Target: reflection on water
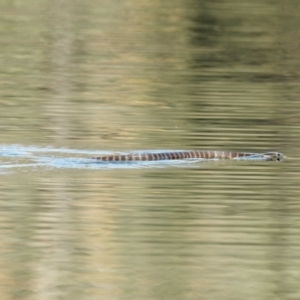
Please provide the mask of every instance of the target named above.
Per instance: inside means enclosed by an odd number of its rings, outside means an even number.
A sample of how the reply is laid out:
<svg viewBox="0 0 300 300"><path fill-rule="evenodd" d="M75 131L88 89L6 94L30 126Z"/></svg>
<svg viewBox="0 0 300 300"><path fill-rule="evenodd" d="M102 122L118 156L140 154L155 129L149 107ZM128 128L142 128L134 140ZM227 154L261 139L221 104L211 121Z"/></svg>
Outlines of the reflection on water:
<svg viewBox="0 0 300 300"><path fill-rule="evenodd" d="M120 1L112 0L94 1L47 0L43 1L2 1L0 23L1 62L0 83L0 237L0 299L140 299L204 299L264 299L299 299L300 266L298 237L300 233L299 180L299 93L299 27L298 1L184 1ZM119 152L128 153L136 149L193 149L256 152L281 151L290 158L282 163L256 161L212 162L186 161L105 164L91 162L90 156Z"/></svg>

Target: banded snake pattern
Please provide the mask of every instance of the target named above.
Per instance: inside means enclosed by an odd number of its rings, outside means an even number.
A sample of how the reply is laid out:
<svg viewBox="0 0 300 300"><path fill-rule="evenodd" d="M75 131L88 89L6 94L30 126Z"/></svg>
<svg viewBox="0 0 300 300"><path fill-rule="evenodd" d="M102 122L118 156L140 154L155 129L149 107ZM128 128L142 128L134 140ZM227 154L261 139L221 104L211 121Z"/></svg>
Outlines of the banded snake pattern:
<svg viewBox="0 0 300 300"><path fill-rule="evenodd" d="M267 161L282 161L285 157L282 153L278 152L255 153L241 152L220 151L196 150L189 150L187 151L178 151L160 152L146 153L119 154L113 155L104 155L92 158L101 161L111 162L126 161L148 161L171 160L194 159L245 159L250 158Z"/></svg>

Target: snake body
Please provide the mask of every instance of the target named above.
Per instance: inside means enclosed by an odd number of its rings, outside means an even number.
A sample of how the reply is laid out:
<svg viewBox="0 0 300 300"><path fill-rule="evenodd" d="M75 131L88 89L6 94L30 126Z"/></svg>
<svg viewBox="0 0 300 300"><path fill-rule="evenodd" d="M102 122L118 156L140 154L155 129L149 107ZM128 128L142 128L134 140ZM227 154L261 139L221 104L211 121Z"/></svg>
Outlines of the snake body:
<svg viewBox="0 0 300 300"><path fill-rule="evenodd" d="M206 151L196 150L194 151L191 150L187 151L178 151L150 153L139 153L127 154L105 155L101 156L92 158L101 161L113 162L124 161L147 161L170 160L193 159L236 159L251 158L260 160L271 161L281 161L284 159L284 155L278 152L256 153L241 152L213 151Z"/></svg>

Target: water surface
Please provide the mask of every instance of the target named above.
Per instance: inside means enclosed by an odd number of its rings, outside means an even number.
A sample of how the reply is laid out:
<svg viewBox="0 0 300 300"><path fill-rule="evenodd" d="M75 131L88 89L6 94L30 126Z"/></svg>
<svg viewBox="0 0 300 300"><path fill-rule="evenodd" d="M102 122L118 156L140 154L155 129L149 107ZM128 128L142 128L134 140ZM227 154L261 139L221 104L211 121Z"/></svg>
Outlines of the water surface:
<svg viewBox="0 0 300 300"><path fill-rule="evenodd" d="M0 216L0 299L131 299L198 299L263 299L299 299L300 253L299 161L300 107L299 64L299 5L297 1L190 1L64 1L0 1L1 16L0 21L1 64L0 81ZM90 162L90 157L109 153L170 149L186 149L261 152L281 151L289 158L281 163L257 161L211 162L187 161L134 164L102 164Z"/></svg>

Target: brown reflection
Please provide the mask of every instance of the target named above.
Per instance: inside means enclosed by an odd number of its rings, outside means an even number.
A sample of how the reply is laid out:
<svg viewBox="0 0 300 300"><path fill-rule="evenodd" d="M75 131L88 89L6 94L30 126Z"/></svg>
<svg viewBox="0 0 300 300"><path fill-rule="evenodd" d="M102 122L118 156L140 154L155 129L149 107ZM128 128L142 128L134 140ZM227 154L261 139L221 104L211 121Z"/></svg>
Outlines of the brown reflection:
<svg viewBox="0 0 300 300"><path fill-rule="evenodd" d="M214 147L218 149L227 148L240 150L253 149L280 149L278 142L281 123L280 114L283 100L277 95L276 86L282 78L281 72L276 70L277 58L275 49L277 41L277 29L275 25L278 17L269 4L265 3L252 2L249 7L243 2L204 1L195 5L198 9L191 14L194 21L190 27L190 42L195 49L190 60L190 67L195 71L191 74L190 81L197 85L198 99L190 103L190 108L193 113L193 118L189 119L196 131L190 134L191 145L195 147ZM260 16L264 12L268 12L268 22ZM250 16L247 9L261 12Z"/></svg>
<svg viewBox="0 0 300 300"><path fill-rule="evenodd" d="M50 11L47 13L48 17L50 37L49 44L49 51L47 59L49 62L49 82L49 86L51 93L45 107L45 115L50 118L49 127L53 134L53 137L57 142L64 141L69 134L68 120L65 116L65 112L70 108L70 102L72 97L74 97L73 91L74 87L72 80L72 74L75 68L73 61L74 59L76 32L76 28L75 23L76 17L74 13L76 1L62 0L57 0L49 7Z"/></svg>

